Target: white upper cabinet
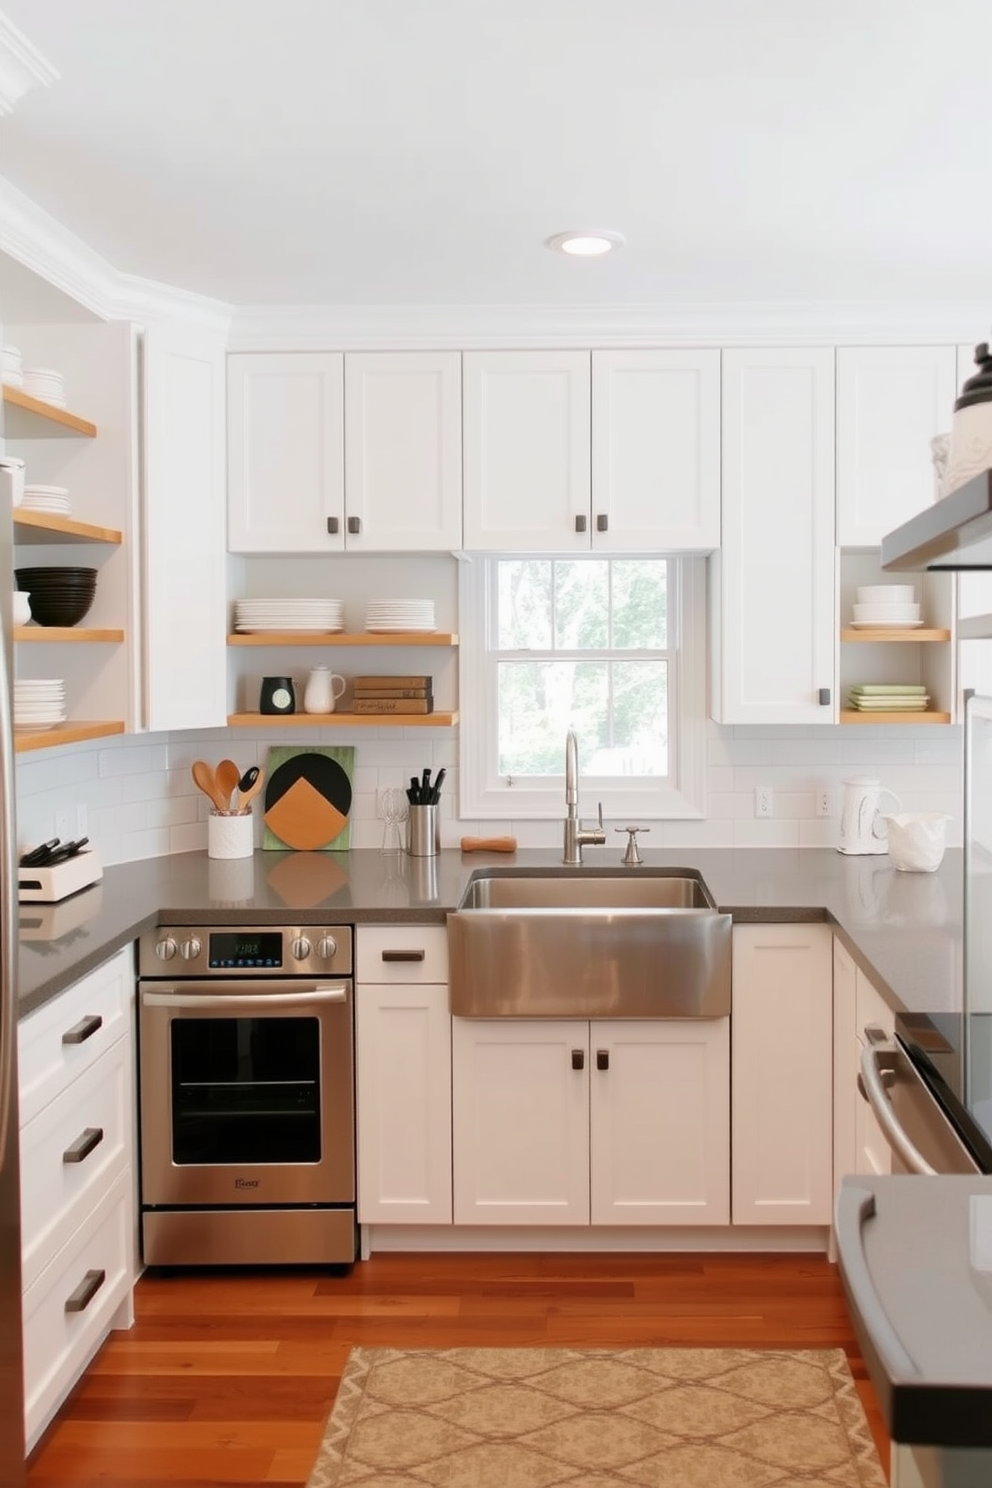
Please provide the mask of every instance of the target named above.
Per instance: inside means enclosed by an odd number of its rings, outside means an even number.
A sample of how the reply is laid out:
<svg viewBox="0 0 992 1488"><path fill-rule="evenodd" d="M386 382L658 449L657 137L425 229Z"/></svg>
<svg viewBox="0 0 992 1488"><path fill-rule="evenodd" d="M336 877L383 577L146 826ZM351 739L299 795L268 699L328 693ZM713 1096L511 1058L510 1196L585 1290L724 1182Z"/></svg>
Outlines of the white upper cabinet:
<svg viewBox="0 0 992 1488"><path fill-rule="evenodd" d="M144 335L145 441L144 581L145 585L145 726L152 730L224 726L226 719L226 564L224 510L224 352L220 340L183 326L151 325ZM177 576L182 574L182 595L177 596Z"/></svg>
<svg viewBox="0 0 992 1488"><path fill-rule="evenodd" d="M837 544L843 547L878 546L885 534L933 503L936 493L929 439L950 429L957 390L957 348L953 345L937 346L845 347L837 349Z"/></svg>
<svg viewBox="0 0 992 1488"><path fill-rule="evenodd" d="M343 360L342 353L237 354L228 357L228 546L233 552L338 552L344 549Z"/></svg>
<svg viewBox="0 0 992 1488"><path fill-rule="evenodd" d="M471 550L506 551L588 551L590 544L590 355L582 351L464 352L463 359L464 437L464 547Z"/></svg>
<svg viewBox="0 0 992 1488"><path fill-rule="evenodd" d="M692 350L600 351L465 352L464 358L464 541L466 549L487 551L602 552L711 551L720 542L720 352Z"/></svg>
<svg viewBox="0 0 992 1488"><path fill-rule="evenodd" d="M592 501L591 542L595 549L627 551L708 552L720 546L720 351L690 350L600 351L592 352Z"/></svg>
<svg viewBox="0 0 992 1488"><path fill-rule="evenodd" d="M723 503L721 552L711 560L711 714L719 722L730 724L829 724L835 722L836 596L834 541L834 356L831 348L728 350L723 355Z"/></svg>
<svg viewBox="0 0 992 1488"><path fill-rule="evenodd" d="M345 473L347 549L358 551L432 551L461 548L461 358L459 352L347 353L345 360Z"/></svg>

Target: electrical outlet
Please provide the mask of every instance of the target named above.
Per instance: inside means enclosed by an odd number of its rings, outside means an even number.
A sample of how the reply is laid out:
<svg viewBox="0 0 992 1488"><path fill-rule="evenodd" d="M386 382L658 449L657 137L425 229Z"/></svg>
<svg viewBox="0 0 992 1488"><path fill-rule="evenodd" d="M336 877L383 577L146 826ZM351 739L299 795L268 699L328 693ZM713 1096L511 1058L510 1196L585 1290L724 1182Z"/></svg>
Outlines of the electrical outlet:
<svg viewBox="0 0 992 1488"><path fill-rule="evenodd" d="M774 814L774 802L773 791L770 786L758 786L755 790L755 816L761 818L771 818Z"/></svg>
<svg viewBox="0 0 992 1488"><path fill-rule="evenodd" d="M830 817L832 813L831 808L831 796L828 788L818 788L815 793L815 808L817 817L824 818Z"/></svg>
<svg viewBox="0 0 992 1488"><path fill-rule="evenodd" d="M71 840L70 814L68 810L56 811L54 818L54 826L53 835L63 842Z"/></svg>

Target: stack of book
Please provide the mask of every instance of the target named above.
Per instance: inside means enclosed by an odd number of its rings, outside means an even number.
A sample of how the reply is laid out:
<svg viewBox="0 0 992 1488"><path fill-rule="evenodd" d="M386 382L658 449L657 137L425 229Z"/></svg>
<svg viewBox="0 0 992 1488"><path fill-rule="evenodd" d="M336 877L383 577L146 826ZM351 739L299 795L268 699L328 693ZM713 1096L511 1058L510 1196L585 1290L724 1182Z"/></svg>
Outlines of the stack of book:
<svg viewBox="0 0 992 1488"><path fill-rule="evenodd" d="M432 714L434 707L431 675L385 676L358 676L354 679L352 711L357 714Z"/></svg>
<svg viewBox="0 0 992 1488"><path fill-rule="evenodd" d="M925 686L906 684L864 684L850 687L849 702L853 709L866 712L925 712L930 701Z"/></svg>

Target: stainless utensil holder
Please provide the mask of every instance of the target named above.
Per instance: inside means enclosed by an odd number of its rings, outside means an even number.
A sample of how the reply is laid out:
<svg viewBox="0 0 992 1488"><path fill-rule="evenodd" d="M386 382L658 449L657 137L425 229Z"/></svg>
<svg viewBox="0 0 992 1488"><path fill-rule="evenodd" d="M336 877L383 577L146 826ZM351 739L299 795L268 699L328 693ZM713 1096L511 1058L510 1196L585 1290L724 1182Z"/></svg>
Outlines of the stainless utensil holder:
<svg viewBox="0 0 992 1488"><path fill-rule="evenodd" d="M439 807L435 804L410 804L407 820L407 853L415 857L431 857L438 854L440 845L439 824Z"/></svg>

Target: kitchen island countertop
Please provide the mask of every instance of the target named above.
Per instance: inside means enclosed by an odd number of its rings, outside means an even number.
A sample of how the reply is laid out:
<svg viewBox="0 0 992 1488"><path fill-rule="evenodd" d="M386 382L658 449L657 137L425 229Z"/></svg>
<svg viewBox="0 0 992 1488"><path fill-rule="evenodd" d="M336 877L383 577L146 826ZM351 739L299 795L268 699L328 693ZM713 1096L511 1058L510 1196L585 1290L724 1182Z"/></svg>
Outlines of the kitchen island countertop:
<svg viewBox="0 0 992 1488"><path fill-rule="evenodd" d="M620 866L616 850L587 849L582 869L562 869L560 850L526 849L513 854L464 854L453 848L428 859L361 849L344 853L256 852L251 859L216 860L199 851L131 862L107 868L101 883L57 905L21 904L18 979L20 1014L28 1014L155 924L250 925L281 924L444 923L474 872L539 867L574 873ZM936 874L899 873L885 856L846 856L830 849L699 848L645 851L644 866L698 870L720 909L732 913L735 923L827 921L837 929L854 957L893 1007L924 1012L961 1002L963 853L950 849Z"/></svg>

